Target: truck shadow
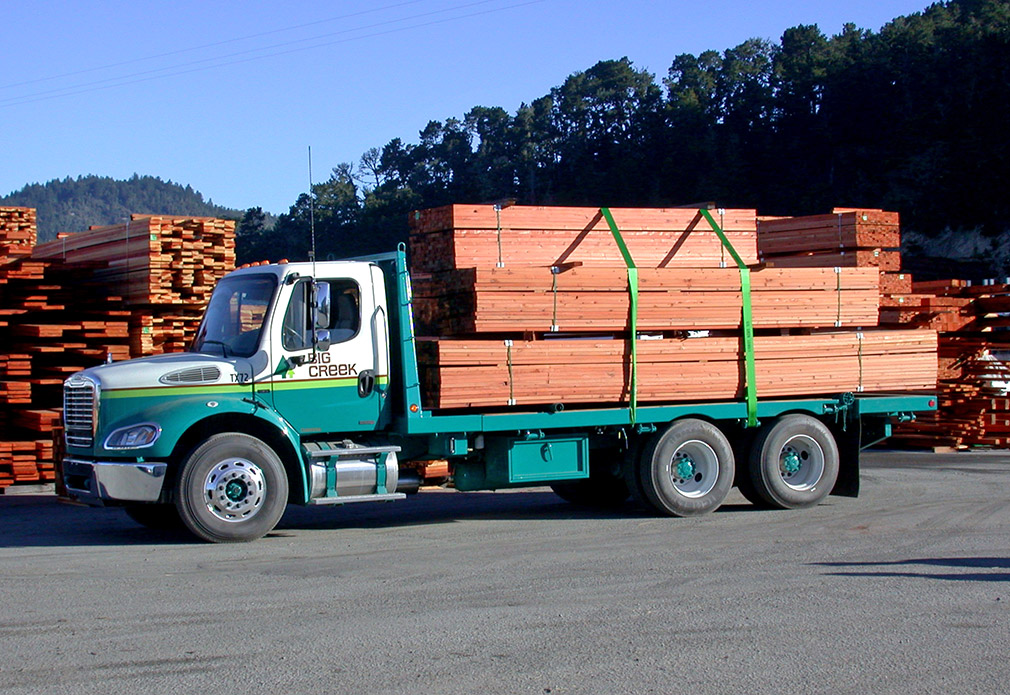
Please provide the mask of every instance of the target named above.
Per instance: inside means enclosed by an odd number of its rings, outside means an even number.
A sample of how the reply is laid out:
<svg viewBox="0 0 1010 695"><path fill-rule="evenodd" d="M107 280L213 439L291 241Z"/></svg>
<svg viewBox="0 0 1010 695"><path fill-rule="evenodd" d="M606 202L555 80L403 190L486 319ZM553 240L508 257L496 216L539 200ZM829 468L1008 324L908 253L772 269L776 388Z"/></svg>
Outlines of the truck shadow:
<svg viewBox="0 0 1010 695"><path fill-rule="evenodd" d="M274 532L299 529L380 528L442 524L470 520L530 521L567 519L578 520L594 520L636 518L657 518L656 514L631 502L612 508L589 507L566 502L550 491L486 492L462 492L443 490L411 495L406 501L383 504L363 504L325 509L290 506ZM717 510L717 514L754 510L754 506L747 504L724 504Z"/></svg>
<svg viewBox="0 0 1010 695"><path fill-rule="evenodd" d="M365 503L327 508L289 505L277 528L266 537L292 536L303 530L373 529L448 524L468 520L503 521L530 521L657 518L654 514L631 503L612 509L590 508L567 503L550 491L536 490L503 493L436 490L410 496L407 500L388 503ZM128 518L121 508L87 508L60 503L53 495L0 497L0 517L3 531L0 535L0 548L36 547L105 546L203 544L185 530L157 531L145 528ZM748 504L727 503L716 514L741 512L756 509Z"/></svg>
<svg viewBox="0 0 1010 695"><path fill-rule="evenodd" d="M892 569L837 571L825 573L832 576L865 577L891 577L914 578L968 582L1010 582L1010 558L992 557L967 557L965 558L926 558L884 562L833 562L813 563L819 566L845 568L895 568ZM927 568L946 568L958 570L977 570L973 571L940 572Z"/></svg>

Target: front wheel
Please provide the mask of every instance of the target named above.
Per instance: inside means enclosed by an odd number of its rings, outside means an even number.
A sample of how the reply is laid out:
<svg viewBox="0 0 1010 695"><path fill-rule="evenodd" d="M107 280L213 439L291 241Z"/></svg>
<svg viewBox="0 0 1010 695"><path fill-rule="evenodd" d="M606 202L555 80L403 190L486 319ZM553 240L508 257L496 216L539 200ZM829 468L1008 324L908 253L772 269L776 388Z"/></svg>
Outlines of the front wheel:
<svg viewBox="0 0 1010 695"><path fill-rule="evenodd" d="M749 458L750 481L758 495L768 506L783 509L801 508L816 505L828 495L836 482L839 470L839 454L837 444L830 430L819 419L803 414L785 415L762 430L754 441Z"/></svg>
<svg viewBox="0 0 1010 695"><path fill-rule="evenodd" d="M695 516L713 511L721 505L732 487L734 475L734 458L731 445L721 430L710 422L694 419L682 419L674 422L661 433L654 436L645 447L638 463L640 487L648 503L660 513L678 516Z"/></svg>
<svg viewBox="0 0 1010 695"><path fill-rule="evenodd" d="M285 510L288 493L288 483L283 465L276 453L260 440L246 434L222 433L208 438L187 457L178 479L176 503L182 521L189 530L202 539L213 542L237 542L257 539L272 530Z"/></svg>

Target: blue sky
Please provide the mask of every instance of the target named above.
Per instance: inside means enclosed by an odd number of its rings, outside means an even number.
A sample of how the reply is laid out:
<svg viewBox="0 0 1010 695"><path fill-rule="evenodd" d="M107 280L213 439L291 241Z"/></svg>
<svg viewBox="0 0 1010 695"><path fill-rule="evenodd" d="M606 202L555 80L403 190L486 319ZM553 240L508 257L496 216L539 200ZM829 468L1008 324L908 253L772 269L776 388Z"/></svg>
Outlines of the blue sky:
<svg viewBox="0 0 1010 695"><path fill-rule="evenodd" d="M191 185L218 204L240 209L258 205L273 213L285 212L308 186L307 148L312 146L313 178L321 181L340 162L356 162L364 151L398 137L412 143L428 121L462 116L473 106L501 106L511 113L598 61L625 57L662 79L675 55L730 48L753 36L777 41L786 27L816 23L827 35L837 33L846 21L875 31L894 17L924 10L926 0L771 1L651 2L640 0L601 3L566 0L379 0L372 3L277 0L104 0L1 0L0 15L4 36L0 53L0 196L32 183L89 174L125 179L135 173Z"/></svg>

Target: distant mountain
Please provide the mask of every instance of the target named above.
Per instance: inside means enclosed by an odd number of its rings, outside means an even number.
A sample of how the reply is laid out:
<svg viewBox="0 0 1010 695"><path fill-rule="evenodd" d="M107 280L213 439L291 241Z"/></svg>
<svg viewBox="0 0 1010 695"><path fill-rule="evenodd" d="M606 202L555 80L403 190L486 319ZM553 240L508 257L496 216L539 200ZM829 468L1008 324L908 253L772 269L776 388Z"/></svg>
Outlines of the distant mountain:
<svg viewBox="0 0 1010 695"><path fill-rule="evenodd" d="M39 242L54 240L59 232L75 232L85 230L92 225L105 225L121 223L134 213L209 216L230 219L240 219L244 212L215 205L189 186L184 186L152 176L135 175L126 181L91 175L50 181L44 184L28 184L18 191L0 198L0 206L32 207L37 209Z"/></svg>

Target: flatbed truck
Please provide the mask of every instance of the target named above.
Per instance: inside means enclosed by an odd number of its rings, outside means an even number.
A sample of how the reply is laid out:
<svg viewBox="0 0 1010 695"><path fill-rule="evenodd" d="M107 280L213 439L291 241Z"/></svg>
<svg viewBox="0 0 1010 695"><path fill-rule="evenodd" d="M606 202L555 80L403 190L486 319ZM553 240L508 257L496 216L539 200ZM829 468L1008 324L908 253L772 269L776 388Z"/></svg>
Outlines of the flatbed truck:
<svg viewBox="0 0 1010 695"><path fill-rule="evenodd" d="M859 490L859 450L888 436L893 422L936 407L935 396L920 393L807 395L775 400L649 403L633 408L620 404L440 411L424 407L406 254L402 245L396 252L346 261L262 264L233 271L218 282L190 351L105 364L73 374L64 384L65 451L58 459L58 488L64 499L93 506L122 506L134 520L153 528L181 523L199 538L212 542L251 541L273 530L288 504L329 505L403 499L421 487L420 467L426 462L448 460L455 489L465 491L550 485L562 498L575 503L613 505L633 499L660 515L689 516L715 511L735 484L749 500L767 507L794 508L814 506L830 493L855 497Z"/></svg>

